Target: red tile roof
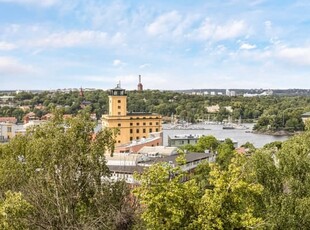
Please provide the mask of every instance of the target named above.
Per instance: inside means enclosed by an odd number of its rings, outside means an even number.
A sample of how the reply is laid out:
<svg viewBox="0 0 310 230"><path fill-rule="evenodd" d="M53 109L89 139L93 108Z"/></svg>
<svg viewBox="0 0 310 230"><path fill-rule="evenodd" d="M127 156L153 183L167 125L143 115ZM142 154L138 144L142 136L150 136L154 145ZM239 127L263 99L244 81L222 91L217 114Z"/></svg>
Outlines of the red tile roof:
<svg viewBox="0 0 310 230"><path fill-rule="evenodd" d="M11 123L16 123L17 121L18 120L14 117L0 117L0 122Z"/></svg>

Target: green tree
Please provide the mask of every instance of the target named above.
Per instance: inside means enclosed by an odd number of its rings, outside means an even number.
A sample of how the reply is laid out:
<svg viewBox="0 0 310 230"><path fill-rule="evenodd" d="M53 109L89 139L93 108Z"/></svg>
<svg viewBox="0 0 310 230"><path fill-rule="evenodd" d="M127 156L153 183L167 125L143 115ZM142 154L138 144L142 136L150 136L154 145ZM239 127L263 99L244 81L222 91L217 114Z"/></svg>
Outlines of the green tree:
<svg viewBox="0 0 310 230"><path fill-rule="evenodd" d="M228 169L230 162L234 155L234 147L232 142L231 139L229 143L229 141L222 143L217 147L217 151L216 162L222 169Z"/></svg>
<svg viewBox="0 0 310 230"><path fill-rule="evenodd" d="M260 216L256 216L256 208L257 200L260 196L264 187L254 181L250 180L252 175L246 169L246 158L242 155L236 155L229 166L228 170L223 170L216 164L211 165L210 179L209 180L213 188L206 190L199 207L199 215L196 223L196 229L234 229L257 228L265 223Z"/></svg>
<svg viewBox="0 0 310 230"><path fill-rule="evenodd" d="M196 147L198 152L204 152L206 150L215 151L219 144L219 142L214 136L210 135L206 136L203 136L198 139Z"/></svg>
<svg viewBox="0 0 310 230"><path fill-rule="evenodd" d="M134 192L140 201L143 207L143 211L141 217L145 224L147 229L186 229L191 227L193 221L195 220L197 212L197 201L199 193L199 189L194 180L186 181L188 182L181 183L184 174L179 167L174 167L167 163L163 163L161 164L156 164L150 167L146 172L141 175L136 175L136 179L140 182L140 186L136 188Z"/></svg>
<svg viewBox="0 0 310 230"><path fill-rule="evenodd" d="M8 190L15 192L20 191L27 202L33 207L33 211L27 220L32 229L40 228L46 229L128 229L131 224L133 211L132 206L128 199L129 192L125 183L121 181L113 183L109 182L109 170L105 163L104 154L113 150L115 141L114 136L114 131L106 129L98 132L94 138L93 133L94 125L87 114L81 113L75 118L62 120L62 114L56 114L53 121L41 126L28 130L25 136L19 136L13 139L6 145L2 146L2 153L0 157L0 198Z"/></svg>
<svg viewBox="0 0 310 230"><path fill-rule="evenodd" d="M5 197L3 201L0 200L0 229L4 230L21 229L30 229L29 222L25 220L27 219L25 218L29 217L32 211L32 206L25 200L20 192L18 193L14 193L10 191L5 192Z"/></svg>

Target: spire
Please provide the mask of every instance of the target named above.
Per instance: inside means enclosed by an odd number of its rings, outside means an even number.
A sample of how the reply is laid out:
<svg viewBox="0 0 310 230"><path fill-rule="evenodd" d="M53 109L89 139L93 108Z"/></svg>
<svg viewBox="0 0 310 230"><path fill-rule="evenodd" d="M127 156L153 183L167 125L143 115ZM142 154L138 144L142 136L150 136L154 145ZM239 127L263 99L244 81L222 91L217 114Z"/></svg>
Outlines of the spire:
<svg viewBox="0 0 310 230"><path fill-rule="evenodd" d="M119 81L116 88L121 88L121 81L119 79Z"/></svg>
<svg viewBox="0 0 310 230"><path fill-rule="evenodd" d="M83 88L81 86L80 89L79 95L82 97L84 97L84 95Z"/></svg>

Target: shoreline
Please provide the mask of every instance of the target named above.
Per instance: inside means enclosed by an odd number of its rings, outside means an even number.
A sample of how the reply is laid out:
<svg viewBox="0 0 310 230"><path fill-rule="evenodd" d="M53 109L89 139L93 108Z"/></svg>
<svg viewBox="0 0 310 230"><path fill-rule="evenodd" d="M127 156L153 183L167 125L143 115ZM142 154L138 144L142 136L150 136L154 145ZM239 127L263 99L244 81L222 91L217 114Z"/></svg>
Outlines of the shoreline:
<svg viewBox="0 0 310 230"><path fill-rule="evenodd" d="M301 133L301 131L294 132L290 132L282 130L278 131L262 131L252 130L252 133L257 134L269 135L274 136L293 136L297 134Z"/></svg>

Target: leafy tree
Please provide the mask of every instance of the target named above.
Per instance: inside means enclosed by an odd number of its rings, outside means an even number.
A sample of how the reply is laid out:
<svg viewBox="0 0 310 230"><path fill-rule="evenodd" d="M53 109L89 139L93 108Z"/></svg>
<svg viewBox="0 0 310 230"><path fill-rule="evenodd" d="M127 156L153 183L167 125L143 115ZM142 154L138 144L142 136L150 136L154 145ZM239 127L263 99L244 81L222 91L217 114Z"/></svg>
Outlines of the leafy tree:
<svg viewBox="0 0 310 230"><path fill-rule="evenodd" d="M115 131L106 129L98 132L94 139L93 132L95 124L91 122L89 115L82 113L75 118L62 120L62 114L56 114L53 121L41 126L37 126L27 131L26 136L18 136L5 145L1 146L2 152L0 159L0 198L4 195L6 191L21 192L24 198L32 206L32 212L25 217L26 223L33 229L39 228L48 229L128 229L131 224L134 210L128 198L129 192L127 186L121 181L113 183L109 182L109 170L105 163L104 153L113 152Z"/></svg>
<svg viewBox="0 0 310 230"><path fill-rule="evenodd" d="M210 180L209 178L210 184L214 187L211 189L206 189L204 196L202 198L199 208L199 215L197 220L195 223L197 229L234 229L257 228L264 224L262 217L256 215L256 206L257 200L260 196L264 187L248 178L251 178L250 172L246 171L246 158L242 155L236 155L229 166L228 170L221 170L219 166L216 164L211 165Z"/></svg>
<svg viewBox="0 0 310 230"><path fill-rule="evenodd" d="M140 182L140 186L136 188L134 192L140 201L144 208L141 217L145 224L147 229L185 229L190 227L195 219L197 213L196 209L197 205L197 200L199 193L199 189L194 180L186 181L188 182L181 183L184 174L179 167L173 167L167 163L163 163L161 164L156 164L150 167L146 172L141 175L136 175L136 179Z"/></svg>
<svg viewBox="0 0 310 230"><path fill-rule="evenodd" d="M32 206L25 200L20 192L18 193L14 193L8 190L5 194L5 198L2 202L0 199L0 227L2 230L21 229L30 229L30 227L28 223L29 222L25 220L25 217L30 215L32 210Z"/></svg>
<svg viewBox="0 0 310 230"><path fill-rule="evenodd" d="M227 142L223 142L225 143L222 143L218 146L217 150L216 163L223 169L227 169L230 163L230 162L234 155L234 147L232 141L231 143Z"/></svg>
<svg viewBox="0 0 310 230"><path fill-rule="evenodd" d="M208 150L215 151L219 144L219 142L214 136L210 135L206 136L203 136L198 139L196 147L198 152L205 152L203 151Z"/></svg>

